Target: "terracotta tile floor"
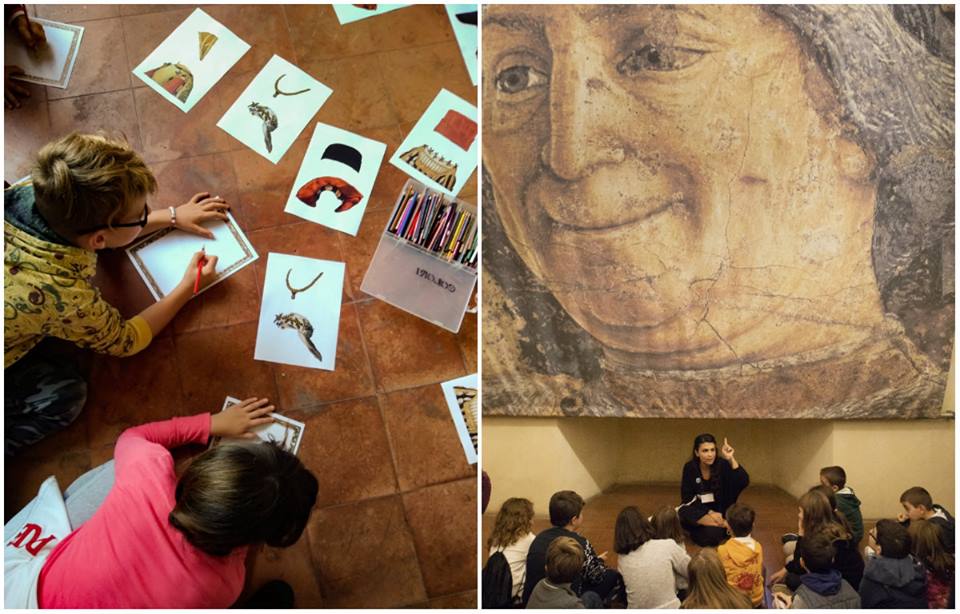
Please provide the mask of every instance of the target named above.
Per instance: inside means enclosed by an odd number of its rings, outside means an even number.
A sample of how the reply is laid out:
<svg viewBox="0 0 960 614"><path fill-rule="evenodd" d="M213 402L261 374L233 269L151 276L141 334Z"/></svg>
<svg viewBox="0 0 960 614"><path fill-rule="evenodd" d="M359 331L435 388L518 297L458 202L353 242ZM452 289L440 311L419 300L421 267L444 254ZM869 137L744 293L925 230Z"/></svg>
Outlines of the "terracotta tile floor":
<svg viewBox="0 0 960 614"><path fill-rule="evenodd" d="M89 401L79 421L6 463L5 519L33 497L42 479L53 473L64 487L86 470L109 459L117 436L126 427L171 416L219 409L225 396L270 396L285 413L308 424L300 455L322 484L317 508L302 539L289 550L264 549L253 561L249 591L271 577L290 581L302 607L475 607L476 468L467 464L437 383L476 371L477 317L468 314L459 335L451 334L361 293L359 287L395 197L407 177L384 161L357 238L284 214L282 208L317 120L386 142L388 159L441 86L475 103L476 97L442 6L414 6L341 27L329 6L210 6L203 9L252 45L250 52L186 115L151 91L129 72L191 12L193 7L148 5L31 6L39 16L82 24L87 28L70 88L62 91L32 86L33 98L24 108L5 114L4 176L10 182L28 173L30 158L42 144L71 130L121 130L155 170L161 189L152 201L157 207L185 202L194 192L206 190L225 196L262 259L186 307L145 352L128 359L93 357ZM271 251L345 261L346 272L336 371L326 372L252 360L267 252ZM272 165L215 126L216 121L274 52L301 67L335 91L277 166ZM103 253L97 282L106 296L128 316L151 304L150 295L122 252ZM475 176L460 195L476 203L477 184Z"/></svg>

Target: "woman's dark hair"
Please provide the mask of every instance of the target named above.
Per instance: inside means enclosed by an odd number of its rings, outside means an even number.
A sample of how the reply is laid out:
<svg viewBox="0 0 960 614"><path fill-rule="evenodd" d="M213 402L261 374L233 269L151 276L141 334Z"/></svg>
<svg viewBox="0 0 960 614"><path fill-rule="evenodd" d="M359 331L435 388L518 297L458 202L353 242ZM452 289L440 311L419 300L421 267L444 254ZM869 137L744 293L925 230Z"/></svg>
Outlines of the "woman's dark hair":
<svg viewBox="0 0 960 614"><path fill-rule="evenodd" d="M259 442L252 443L223 443L203 453L189 466L179 480L176 489L176 505L169 515L169 522L184 534L190 543L205 553L216 556L226 555L238 547L260 543L275 547L290 547L300 538L318 494L318 481L298 458L276 445Z"/></svg>
<svg viewBox="0 0 960 614"><path fill-rule="evenodd" d="M614 551L620 555L625 555L637 549L649 540L654 539L655 529L645 515L641 513L637 507L630 506L623 509L619 514L615 522Z"/></svg>
<svg viewBox="0 0 960 614"><path fill-rule="evenodd" d="M696 461L697 459L698 461L697 452L700 446L704 443L717 443L715 438L712 434L708 433L703 433L696 436L693 443L692 454L691 458Z"/></svg>
<svg viewBox="0 0 960 614"><path fill-rule="evenodd" d="M696 453L701 445L705 443L713 443L717 445L715 437L709 433L702 433L694 439L691 458L696 463L700 462ZM711 490L719 490L721 479L720 477L722 464L715 461L710 470L709 486ZM719 449L718 456L719 458Z"/></svg>

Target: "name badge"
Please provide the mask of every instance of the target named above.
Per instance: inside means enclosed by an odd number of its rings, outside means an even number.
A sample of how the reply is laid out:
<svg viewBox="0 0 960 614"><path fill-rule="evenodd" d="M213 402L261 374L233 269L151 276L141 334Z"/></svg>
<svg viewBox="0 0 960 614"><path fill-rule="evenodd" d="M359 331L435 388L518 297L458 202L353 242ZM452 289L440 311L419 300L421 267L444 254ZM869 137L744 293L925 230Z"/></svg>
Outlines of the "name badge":
<svg viewBox="0 0 960 614"><path fill-rule="evenodd" d="M701 503L712 503L716 500L713 493L704 493L700 495L700 499Z"/></svg>

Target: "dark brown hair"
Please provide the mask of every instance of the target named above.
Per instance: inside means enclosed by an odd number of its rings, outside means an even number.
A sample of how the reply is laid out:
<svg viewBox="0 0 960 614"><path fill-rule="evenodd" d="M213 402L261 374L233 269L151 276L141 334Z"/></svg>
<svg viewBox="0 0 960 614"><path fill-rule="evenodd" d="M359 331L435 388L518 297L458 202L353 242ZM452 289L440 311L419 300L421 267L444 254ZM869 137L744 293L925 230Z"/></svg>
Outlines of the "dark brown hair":
<svg viewBox="0 0 960 614"><path fill-rule="evenodd" d="M318 493L318 482L309 470L293 455L276 445L259 442L251 443L224 443L203 453L187 469L179 480L176 489L176 505L169 516L170 523L182 532L191 544L206 553L217 556L227 555L237 547L260 543L275 547L286 547L294 544L302 534Z"/></svg>
<svg viewBox="0 0 960 614"><path fill-rule="evenodd" d="M584 500L580 495L573 491L560 491L553 494L549 503L549 513L552 526L563 527L570 523L575 516L579 516L584 506Z"/></svg>
<svg viewBox="0 0 960 614"><path fill-rule="evenodd" d="M735 503L726 511L726 519L730 529L735 537L745 537L751 533L755 519L755 511L750 507L744 504L739 503Z"/></svg>
<svg viewBox="0 0 960 614"><path fill-rule="evenodd" d="M911 546L911 541L906 527L894 520L888 519L882 519L877 522L876 527L876 541L881 550L880 552L881 556L896 559L900 559L904 558L910 554Z"/></svg>
<svg viewBox="0 0 960 614"><path fill-rule="evenodd" d="M654 515L652 521L656 539L672 539L679 544L683 545L685 541L685 535L678 515L676 509L671 506L663 506Z"/></svg>
<svg viewBox="0 0 960 614"><path fill-rule="evenodd" d="M623 509L618 516L615 523L614 550L617 554L623 555L632 552L654 537L655 533L653 526L637 507L630 506Z"/></svg>
<svg viewBox="0 0 960 614"><path fill-rule="evenodd" d="M828 483L840 489L845 488L846 478L845 470L839 466L829 466L821 469L820 471L820 475L826 478Z"/></svg>
<svg viewBox="0 0 960 614"><path fill-rule="evenodd" d="M836 493L829 487L823 484L820 484L811 488L810 491L817 491L822 492L827 499L830 506L834 513L834 521L843 529L842 533L848 536L843 539L848 539L853 536L853 530L848 519L839 511L837 501Z"/></svg>
<svg viewBox="0 0 960 614"><path fill-rule="evenodd" d="M532 502L524 498L510 498L504 502L498 513L492 533L488 541L488 547L506 547L517 542L521 538L531 532L534 510Z"/></svg>
<svg viewBox="0 0 960 614"><path fill-rule="evenodd" d="M942 540L942 529L938 524L924 520L917 520L910 523L908 530L911 540L911 552L929 570L938 578L947 581L953 578L955 562L954 556L947 551Z"/></svg>
<svg viewBox="0 0 960 614"><path fill-rule="evenodd" d="M828 571L832 568L834 559L836 555L836 550L833 544L833 540L826 533L820 533L809 536L805 536L799 541L798 552L799 556L808 571L814 573L824 573Z"/></svg>
<svg viewBox="0 0 960 614"><path fill-rule="evenodd" d="M822 489L814 487L800 497L798 505L803 511L803 530L804 536L811 536L823 532L827 534L834 540L849 538L849 534L837 520L837 516L827 496Z"/></svg>
<svg viewBox="0 0 960 614"><path fill-rule="evenodd" d="M911 487L902 493L900 497L900 503L906 502L909 503L914 507L918 507L922 505L928 511L932 509L933 505L932 497L927 490L921 487Z"/></svg>
<svg viewBox="0 0 960 614"><path fill-rule="evenodd" d="M582 568L585 556L582 547L575 539L568 537L557 537L548 546L546 554L546 576L553 584L569 583L574 581Z"/></svg>
<svg viewBox="0 0 960 614"><path fill-rule="evenodd" d="M156 191L157 183L155 177L139 155L123 140L102 135L73 133L46 145L39 151L32 175L37 210L54 231L67 239L74 240L87 228L111 224L137 198Z"/></svg>

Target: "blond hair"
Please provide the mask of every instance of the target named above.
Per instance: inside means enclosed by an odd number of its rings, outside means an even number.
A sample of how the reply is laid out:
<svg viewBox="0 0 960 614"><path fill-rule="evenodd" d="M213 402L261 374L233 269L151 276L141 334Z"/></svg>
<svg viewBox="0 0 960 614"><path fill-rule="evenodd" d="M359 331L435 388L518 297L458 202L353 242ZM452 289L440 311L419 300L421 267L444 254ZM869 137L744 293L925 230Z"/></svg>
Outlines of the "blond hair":
<svg viewBox="0 0 960 614"><path fill-rule="evenodd" d="M157 189L157 181L142 159L125 140L104 135L72 133L46 145L39 151L32 175L37 210L54 231L68 239L74 239L86 229L104 225L109 226L130 202Z"/></svg>
<svg viewBox="0 0 960 614"><path fill-rule="evenodd" d="M504 502L498 513L492 533L488 541L488 547L507 547L515 543L532 530L532 523L534 511L532 502L524 498L511 498Z"/></svg>
<svg viewBox="0 0 960 614"><path fill-rule="evenodd" d="M582 547L576 540L570 537L557 537L548 546L546 554L546 577L555 584L574 582L584 563L585 555Z"/></svg>
<svg viewBox="0 0 960 614"><path fill-rule="evenodd" d="M746 595L729 586L723 565L715 549L705 548L693 556L688 566L688 571L690 591L688 596L681 607L685 609L752 609L752 602Z"/></svg>

